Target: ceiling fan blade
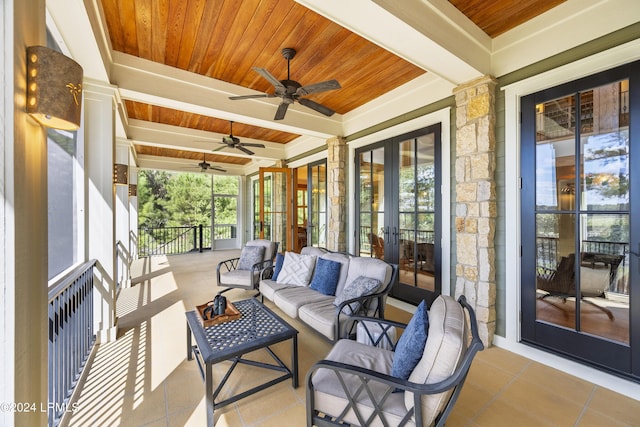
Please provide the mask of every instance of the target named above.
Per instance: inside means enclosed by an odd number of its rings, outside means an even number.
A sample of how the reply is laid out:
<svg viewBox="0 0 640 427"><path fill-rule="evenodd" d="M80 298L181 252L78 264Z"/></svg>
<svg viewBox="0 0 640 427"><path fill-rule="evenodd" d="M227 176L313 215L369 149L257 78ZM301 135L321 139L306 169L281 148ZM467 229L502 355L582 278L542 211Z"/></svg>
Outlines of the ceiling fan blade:
<svg viewBox="0 0 640 427"><path fill-rule="evenodd" d="M323 105L311 100L305 98L301 98L298 100L300 104L307 107L319 112L327 116L332 116L335 112L335 111Z"/></svg>
<svg viewBox="0 0 640 427"><path fill-rule="evenodd" d="M216 166L212 166L208 169L217 171L222 172L226 172L226 170L220 167Z"/></svg>
<svg viewBox="0 0 640 427"><path fill-rule="evenodd" d="M231 100L254 99L252 98L263 98L272 97L272 95L266 94L256 94L254 95L232 96L228 98Z"/></svg>
<svg viewBox="0 0 640 427"><path fill-rule="evenodd" d="M282 91L286 91L286 89L284 85L270 73L266 69L257 67L253 67L253 69L257 72L264 78L270 82L276 89Z"/></svg>
<svg viewBox="0 0 640 427"><path fill-rule="evenodd" d="M240 146L251 147L265 148L265 146L264 144L252 143L245 143L243 142L239 144Z"/></svg>
<svg viewBox="0 0 640 427"><path fill-rule="evenodd" d="M253 153L252 151L247 149L240 145L234 147L240 150L249 155L254 155L254 151Z"/></svg>
<svg viewBox="0 0 640 427"><path fill-rule="evenodd" d="M301 96L307 95L308 94L322 92L331 90L340 89L341 87L337 80L333 79L334 80L330 80L309 85L303 86L297 89L296 93Z"/></svg>
<svg viewBox="0 0 640 427"><path fill-rule="evenodd" d="M282 102L279 106L275 115L274 120L280 120L284 119L287 110L290 103Z"/></svg>

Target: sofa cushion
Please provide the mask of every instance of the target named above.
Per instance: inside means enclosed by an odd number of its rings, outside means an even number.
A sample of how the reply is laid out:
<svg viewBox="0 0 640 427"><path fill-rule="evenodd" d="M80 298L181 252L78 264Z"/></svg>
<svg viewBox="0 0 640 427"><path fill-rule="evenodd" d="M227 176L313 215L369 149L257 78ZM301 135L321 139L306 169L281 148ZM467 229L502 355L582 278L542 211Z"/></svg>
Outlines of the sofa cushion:
<svg viewBox="0 0 640 427"><path fill-rule="evenodd" d="M251 270L255 264L262 262L264 258L265 248L264 246L246 246L242 248L239 260L237 266L237 270Z"/></svg>
<svg viewBox="0 0 640 427"><path fill-rule="evenodd" d="M317 258L316 265L312 280L310 284L310 288L319 292L325 295L335 295L336 290L340 276L340 272L342 267L342 263L322 258Z"/></svg>
<svg viewBox="0 0 640 427"><path fill-rule="evenodd" d="M268 299L268 300L273 301L275 296L275 293L283 289L295 286L296 285L287 284L283 283L279 283L272 279L262 279L259 284L259 288L260 294Z"/></svg>
<svg viewBox="0 0 640 427"><path fill-rule="evenodd" d="M338 306L345 301L374 293L380 286L381 282L379 280L363 276L359 276L352 281L347 283L341 293L337 295L334 302L335 306ZM359 309L361 303L352 303L342 308L343 313L350 315L356 313Z"/></svg>
<svg viewBox="0 0 640 427"><path fill-rule="evenodd" d="M298 315L301 320L318 332L325 336L330 340L335 340L335 325L337 321L337 311L336 307L333 303L333 298L328 298L324 300L307 303L298 308ZM347 316L340 316L341 327L341 331L348 329L348 323L353 321Z"/></svg>
<svg viewBox="0 0 640 427"><path fill-rule="evenodd" d="M397 343L393 360L391 375L403 379L408 379L410 375L422 357L426 343L429 325L428 315L425 301L423 300L418 306L415 312Z"/></svg>
<svg viewBox="0 0 640 427"><path fill-rule="evenodd" d="M328 250L322 248L310 246L306 246L301 249L300 253L303 255L310 255L318 257L322 256L330 252L326 251Z"/></svg>
<svg viewBox="0 0 640 427"><path fill-rule="evenodd" d="M281 271L284 260L285 255L279 252L276 256L276 260L272 277L270 278L275 281L276 281L280 272Z"/></svg>
<svg viewBox="0 0 640 427"><path fill-rule="evenodd" d="M315 264L316 256L299 254L291 252L286 252L283 265L278 275L277 282L301 286L307 286L311 278Z"/></svg>
<svg viewBox="0 0 640 427"><path fill-rule="evenodd" d="M345 286L360 276L368 277L378 280L385 286L389 283L391 279L392 269L391 265L380 259L364 257L354 257L350 260L349 265L348 274L346 279ZM335 294L339 294L342 290L338 289Z"/></svg>
<svg viewBox="0 0 640 427"><path fill-rule="evenodd" d="M343 265L340 271L340 275L336 289L335 295L341 292L345 285L349 269L350 260L352 257L346 254L340 253L326 253L321 256L321 258L326 259L333 261L339 262Z"/></svg>
<svg viewBox="0 0 640 427"><path fill-rule="evenodd" d="M453 297L440 295L433 303L429 312L429 331L424 351L422 357L409 377L409 381L416 383L429 384L441 381L449 377L454 372L466 350L466 338L467 334L464 309ZM421 401L424 425L430 425L441 410L448 398L451 391L434 395L422 396ZM405 404L408 411L413 407L413 393L405 392Z"/></svg>
<svg viewBox="0 0 640 427"><path fill-rule="evenodd" d="M325 359L358 366L381 373L390 374L393 353L387 350L373 347L350 340L339 340L333 347ZM340 381L333 371L326 369L319 369L314 375L312 379L315 391L315 408L324 413L335 414L341 413L348 403L347 398ZM403 395L399 393L388 396L381 408L388 425L398 425L406 413L403 401ZM374 407L367 392L361 392L355 397L359 410L368 418L374 411ZM360 382L356 375L343 375L344 383L353 395L360 386ZM374 396L382 396L389 386L378 382L372 381L368 383L368 387ZM360 422L353 412L349 411L345 416L345 421L360 426ZM378 418L373 418L371 425L383 425Z"/></svg>
<svg viewBox="0 0 640 427"><path fill-rule="evenodd" d="M293 286L279 290L275 293L273 301L284 313L293 318L298 318L298 309L302 306L306 304L318 301L328 300L332 301L335 297L331 296L327 296L320 293L307 287L301 286Z"/></svg>

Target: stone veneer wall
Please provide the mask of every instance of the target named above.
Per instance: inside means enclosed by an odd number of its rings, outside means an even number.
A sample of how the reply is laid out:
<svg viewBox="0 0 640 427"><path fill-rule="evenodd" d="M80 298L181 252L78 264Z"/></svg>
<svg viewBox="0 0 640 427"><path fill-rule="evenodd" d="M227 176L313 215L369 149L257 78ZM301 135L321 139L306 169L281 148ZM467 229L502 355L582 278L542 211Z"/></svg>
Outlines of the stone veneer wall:
<svg viewBox="0 0 640 427"><path fill-rule="evenodd" d="M456 297L463 293L475 309L483 343L487 346L491 344L495 330L496 313L495 308L496 292L494 240L497 214L495 180L495 90L496 82L493 78L486 76L457 87L454 91L456 103L456 158L455 165L456 187L455 220L456 244L456 278L455 291Z"/></svg>
<svg viewBox="0 0 640 427"><path fill-rule="evenodd" d="M327 140L328 151L327 166L327 197L328 201L327 248L334 251L346 251L346 236L347 208L346 179L347 173L346 169L347 153L347 148L345 139L341 137L335 137Z"/></svg>

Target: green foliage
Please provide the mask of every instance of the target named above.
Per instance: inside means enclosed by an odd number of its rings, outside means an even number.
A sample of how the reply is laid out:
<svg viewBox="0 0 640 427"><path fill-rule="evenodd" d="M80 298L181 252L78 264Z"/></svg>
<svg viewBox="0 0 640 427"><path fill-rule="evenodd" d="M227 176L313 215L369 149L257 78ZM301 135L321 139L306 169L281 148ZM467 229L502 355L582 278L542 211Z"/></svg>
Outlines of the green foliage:
<svg viewBox="0 0 640 427"><path fill-rule="evenodd" d="M212 175L193 173L178 173L172 174L167 172L154 170L141 170L138 177L138 191L139 223L140 227L158 228L158 227L203 225L207 228L211 223ZM216 175L213 179L213 187L216 194L232 195L232 197L215 196L214 201L216 224L237 224L237 208L238 178L234 176L220 176Z"/></svg>

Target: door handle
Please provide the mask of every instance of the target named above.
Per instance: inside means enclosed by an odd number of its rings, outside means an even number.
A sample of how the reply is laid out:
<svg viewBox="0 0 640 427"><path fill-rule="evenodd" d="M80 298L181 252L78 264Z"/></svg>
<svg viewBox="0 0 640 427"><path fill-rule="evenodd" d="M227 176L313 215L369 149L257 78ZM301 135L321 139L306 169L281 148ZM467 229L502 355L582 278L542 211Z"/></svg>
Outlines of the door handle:
<svg viewBox="0 0 640 427"><path fill-rule="evenodd" d="M397 227L394 226L393 229L394 242L395 245L398 245L398 237L399 233L398 232Z"/></svg>

